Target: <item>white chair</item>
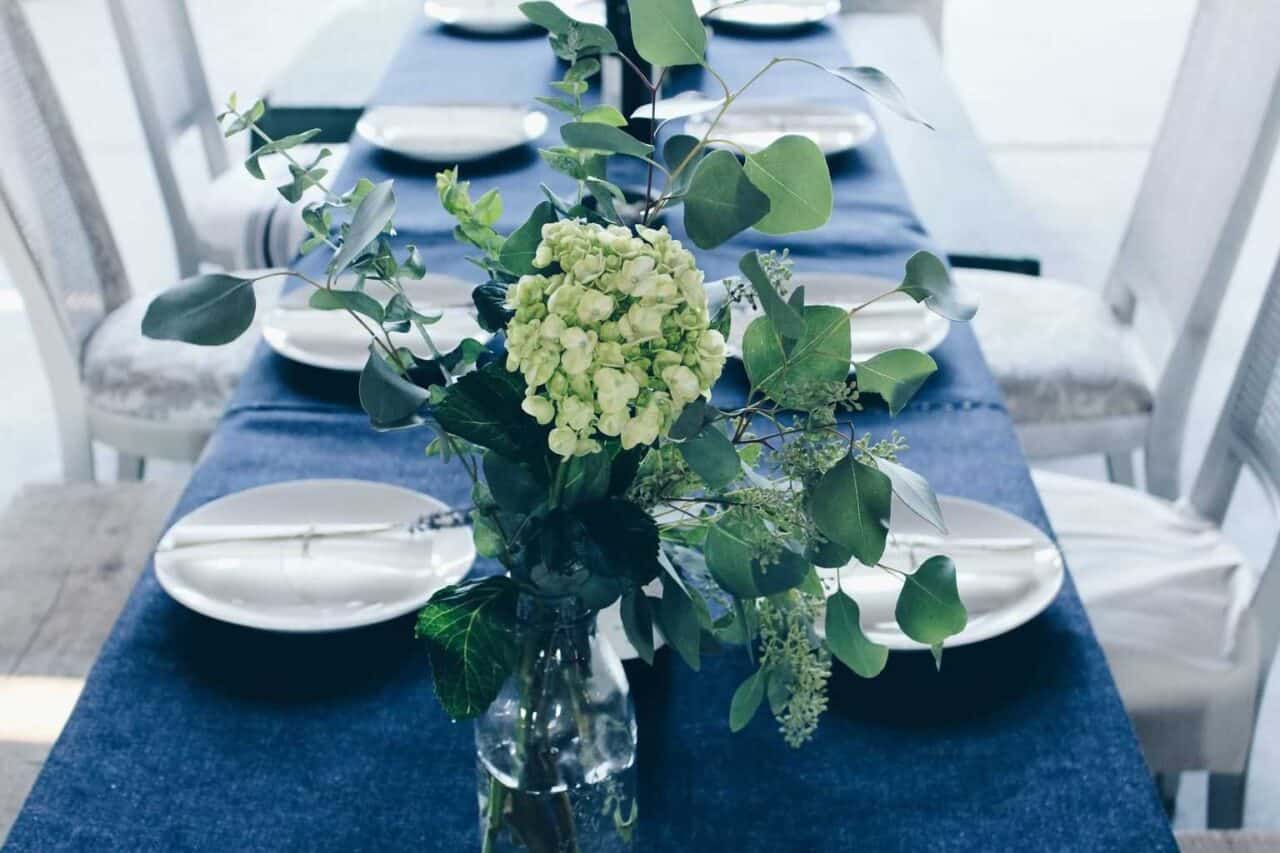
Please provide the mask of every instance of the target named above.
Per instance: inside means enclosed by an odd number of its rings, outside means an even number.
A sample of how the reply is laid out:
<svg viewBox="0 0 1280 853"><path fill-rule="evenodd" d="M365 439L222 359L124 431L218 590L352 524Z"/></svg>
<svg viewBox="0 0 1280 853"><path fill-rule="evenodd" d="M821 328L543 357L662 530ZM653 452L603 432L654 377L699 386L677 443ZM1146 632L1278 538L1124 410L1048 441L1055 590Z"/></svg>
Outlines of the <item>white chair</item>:
<svg viewBox="0 0 1280 853"><path fill-rule="evenodd" d="M199 348L142 338L139 326L148 298L133 297L111 231L45 66L17 0L0 0L0 253L24 301L51 388L59 426L64 469L68 479L93 479L92 441L97 438L121 451L121 478L138 478L146 456L193 460L203 447L255 343L252 334L230 348Z"/></svg>
<svg viewBox="0 0 1280 853"><path fill-rule="evenodd" d="M1132 452L1143 447L1147 490L1169 498L1178 495L1179 460L1188 404L1223 293L1233 269L1275 147L1280 119L1280 4L1272 0L1201 0L1172 97L1122 244L1100 297L1090 288L1007 273L956 270L956 280L978 296L982 306L973 324L992 369L1001 384L1027 454L1033 458L1106 453L1113 480L1133 483Z"/></svg>
<svg viewBox="0 0 1280 853"><path fill-rule="evenodd" d="M1209 819L1212 829L1240 826L1246 779L1258 708L1280 636L1280 535L1275 540L1266 566L1259 573L1223 535L1220 529L1244 466L1260 481L1278 512L1280 493L1280 263L1271 280L1196 481L1187 497L1176 504L1129 487L1036 471L1036 483L1152 769L1169 780L1186 770L1210 770ZM1250 517L1247 523L1256 527L1263 520Z"/></svg>
<svg viewBox="0 0 1280 853"><path fill-rule="evenodd" d="M185 0L107 0L152 161L173 230L181 273L185 277L198 273L202 262L230 269L283 267L293 260L307 234L299 216L274 188L290 180L286 165L278 158L266 158L262 163L269 181L257 181L237 164L231 164L223 135L218 125ZM190 135L196 135L205 160L197 178L183 181L191 170ZM323 165L333 173L340 167L347 146L330 146L334 153Z"/></svg>

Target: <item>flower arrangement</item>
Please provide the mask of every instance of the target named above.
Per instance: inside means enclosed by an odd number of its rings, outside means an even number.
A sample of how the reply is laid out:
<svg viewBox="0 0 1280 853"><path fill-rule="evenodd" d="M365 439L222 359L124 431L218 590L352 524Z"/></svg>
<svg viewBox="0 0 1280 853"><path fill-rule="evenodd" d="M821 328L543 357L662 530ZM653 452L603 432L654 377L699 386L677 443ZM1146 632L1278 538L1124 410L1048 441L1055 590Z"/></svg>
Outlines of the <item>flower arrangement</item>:
<svg viewBox="0 0 1280 853"><path fill-rule="evenodd" d="M436 433L427 451L463 466L474 484L472 517L477 551L501 562L507 573L442 589L422 611L416 629L429 651L437 697L455 720L482 716L511 677L535 678L516 638L521 601L571 601L590 614L619 602L626 636L642 658L653 661L656 631L695 670L706 643L744 646L757 668L729 701L729 726L745 727L766 699L787 742L802 745L818 724L834 657L863 678L885 667L888 651L863 634L857 603L842 590L826 593L816 570L887 571L904 581L895 616L905 634L941 653L942 643L967 623L950 559L936 556L913 570L883 563L893 495L941 530L943 522L928 482L900 462L907 443L898 435L877 442L854 432L851 416L874 393L896 414L937 368L929 355L900 348L854 364L849 319L866 306L807 305L788 256L747 251L726 288L729 301L749 300L763 311L745 330L741 355L751 391L729 407L712 405L709 393L725 366L730 307L711 307L695 255L659 223L668 211L682 206L684 231L698 249L712 249L748 228L775 235L818 228L831 216L832 184L823 152L804 136L785 136L758 153L736 152L713 137L717 122L759 77L781 63L802 63L875 96L907 119L919 121L884 74L870 68L828 69L801 58L775 57L736 90L705 62L706 31L690 0L629 0L638 54L658 68L698 64L723 88L723 97L660 98L665 71L654 80L620 51L609 29L574 20L549 1L521 5L568 66L545 105L566 115L560 144L540 151L547 165L569 178L575 194L563 199L551 187L521 227L501 235L502 197L493 189L476 199L454 169L437 175L438 196L485 277L473 292L477 316L506 349L471 340L441 353L430 336L434 317L415 308L402 283L426 273L419 251L394 243L394 188L362 180L342 194L325 184L324 152L307 164L293 155L308 133L274 141L260 130L261 102L241 111L232 97L222 118L228 135L249 132L262 142L245 165L261 179L260 157L285 156L294 179L279 190L292 201L317 186L325 196L301 209L311 235L302 250L331 252L322 281L288 272L312 285L311 308L346 311L370 333L370 355L360 379L360 400L377 430L428 426ZM207 345L226 343L250 328L255 308L254 279L218 274L195 277L155 298L142 325L146 335ZM627 116L584 99L605 55L626 61L652 94L648 140L627 133ZM967 320L973 310L956 297L943 262L923 251L909 260L898 291L953 320ZM620 156L645 162L649 183L634 221L623 216L627 194L608 179L608 162ZM708 110L714 117L702 138L675 132L656 150L662 124ZM427 360L395 346L387 332L416 330L433 356ZM503 808L494 787L489 810Z"/></svg>

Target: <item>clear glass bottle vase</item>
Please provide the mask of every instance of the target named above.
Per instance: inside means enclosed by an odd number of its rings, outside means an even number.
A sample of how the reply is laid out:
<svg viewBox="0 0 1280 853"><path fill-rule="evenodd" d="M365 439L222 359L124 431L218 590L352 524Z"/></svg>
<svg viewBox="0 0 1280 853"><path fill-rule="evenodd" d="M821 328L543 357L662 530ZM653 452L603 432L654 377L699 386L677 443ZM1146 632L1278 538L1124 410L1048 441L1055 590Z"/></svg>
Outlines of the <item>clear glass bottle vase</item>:
<svg viewBox="0 0 1280 853"><path fill-rule="evenodd" d="M596 612L583 610L575 599L548 599L523 595L519 603L519 656L513 672L488 710L475 723L481 851L531 851L535 853L608 853L630 850L638 813L635 786L636 725L626 676L616 652L596 631Z"/></svg>

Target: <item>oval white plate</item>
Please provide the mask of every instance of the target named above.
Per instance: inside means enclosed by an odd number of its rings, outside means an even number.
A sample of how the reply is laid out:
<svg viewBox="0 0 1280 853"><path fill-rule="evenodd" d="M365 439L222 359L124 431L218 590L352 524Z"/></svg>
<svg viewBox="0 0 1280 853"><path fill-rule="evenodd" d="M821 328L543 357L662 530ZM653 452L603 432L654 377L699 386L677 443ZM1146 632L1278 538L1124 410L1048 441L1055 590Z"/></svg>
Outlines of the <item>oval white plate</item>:
<svg viewBox="0 0 1280 853"><path fill-rule="evenodd" d="M946 338L950 330L950 322L904 294L894 294L866 307L850 318L854 361L863 361L888 349L911 348L926 352L936 349ZM805 286L805 305L832 305L837 307L852 308L894 288L897 283L874 277L835 273L796 273L790 286ZM727 350L731 357L741 358L743 337L747 327L762 312L742 303L732 306L732 320ZM713 302L723 290L713 284L708 286Z"/></svg>
<svg viewBox="0 0 1280 853"><path fill-rule="evenodd" d="M308 304L312 288L296 288L283 296L267 315L262 326L263 337L271 348L284 357L302 364L327 369L360 372L367 361L370 339L365 330L345 311L311 309ZM429 275L420 281L404 280L402 286L417 309L424 314L442 314L441 319L427 328L440 352L452 351L466 336L485 341L491 336L479 326L471 296L474 284L450 276ZM397 347L406 347L419 357L430 358L431 354L418 332L412 330L404 333L391 333L390 337ZM375 283L368 283L369 292L384 302L385 289Z"/></svg>
<svg viewBox="0 0 1280 853"><path fill-rule="evenodd" d="M793 103L788 104L757 102L729 111L716 126L715 137L735 144L728 148L740 147L751 153L758 152L785 135L797 135L810 138L828 158L857 148L875 136L878 126L869 114L832 105ZM710 118L706 113L688 120L685 131L701 138L708 130Z"/></svg>
<svg viewBox="0 0 1280 853"><path fill-rule="evenodd" d="M946 647L969 645L999 636L1021 626L1042 612L1055 598L1063 583L1064 567L1060 551L1041 530L1023 519L988 504L951 496L938 497L950 533L942 535L899 502L895 501L892 522L893 535L882 562L909 573L934 554L950 555L956 566L958 589L969 615L965 630L945 642ZM920 650L929 648L903 635L893 616L902 581L882 570L853 563L841 570L842 588L858 602L864 632L872 640L894 650ZM836 590L836 570L818 569L828 596Z"/></svg>
<svg viewBox="0 0 1280 853"><path fill-rule="evenodd" d="M522 0L425 0L424 12L428 18L465 32L488 36L497 36L517 34L535 28L519 9ZM580 21L604 24L604 5L598 0L554 0L566 13Z"/></svg>
<svg viewBox="0 0 1280 853"><path fill-rule="evenodd" d="M359 136L378 148L409 158L428 162L453 164L471 162L525 145L542 137L548 128L548 118L544 113L518 106L470 104L449 105L392 105L369 108L358 121L355 129Z"/></svg>
<svg viewBox="0 0 1280 853"><path fill-rule="evenodd" d="M300 539L251 542L222 542L172 549L175 537L211 526L299 525L405 523L448 508L440 501L408 489L380 483L354 480L297 480L248 489L205 504L177 522L161 539L155 555L155 572L163 589L182 605L212 618L246 627L287 632L316 632L342 630L383 622L421 608L437 590L464 577L474 562L475 551L470 527L425 532L313 539L305 550Z"/></svg>
<svg viewBox="0 0 1280 853"><path fill-rule="evenodd" d="M734 5L731 0L726 0L721 4L713 0L699 0L698 9L704 15L714 12L706 20L712 23L719 23L736 28L764 31L789 29L814 24L840 12L841 8L840 0L752 0ZM715 11L717 5L725 6L719 11Z"/></svg>

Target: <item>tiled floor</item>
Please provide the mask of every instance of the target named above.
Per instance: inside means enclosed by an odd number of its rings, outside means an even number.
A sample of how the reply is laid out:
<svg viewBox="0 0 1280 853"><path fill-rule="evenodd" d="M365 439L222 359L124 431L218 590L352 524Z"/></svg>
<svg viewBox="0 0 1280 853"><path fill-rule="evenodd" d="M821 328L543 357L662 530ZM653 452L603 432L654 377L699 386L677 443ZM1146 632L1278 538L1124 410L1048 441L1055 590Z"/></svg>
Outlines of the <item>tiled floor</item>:
<svg viewBox="0 0 1280 853"><path fill-rule="evenodd" d="M949 70L1007 182L1055 238L1044 254L1045 274L1099 287L1120 237L1173 76L1194 5L1193 0L1073 0L949 0L944 34ZM161 210L101 0L30 0L29 6L105 200L133 280L139 291L161 286L173 278L174 260ZM190 0L214 93L254 93L282 65L308 32L339 6L399 0ZM49 398L20 304L0 272L0 361L5 395L0 414L0 504L24 481L57 478L57 446ZM1195 407L1185 466L1189 472L1201 452L1275 251L1280 215L1280 176L1274 174L1216 333ZM1260 731L1247 819L1250 825L1280 827L1280 682L1277 678ZM1177 822L1188 826L1203 820L1203 794L1188 782ZM1255 553L1266 539L1251 524L1234 530ZM1093 461L1069 465L1073 470L1098 473Z"/></svg>

